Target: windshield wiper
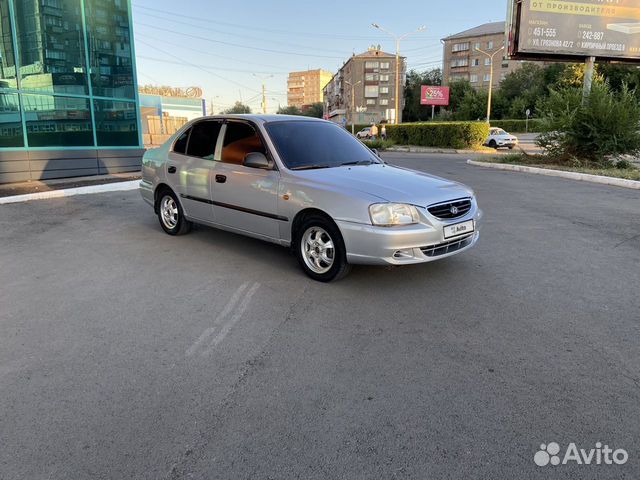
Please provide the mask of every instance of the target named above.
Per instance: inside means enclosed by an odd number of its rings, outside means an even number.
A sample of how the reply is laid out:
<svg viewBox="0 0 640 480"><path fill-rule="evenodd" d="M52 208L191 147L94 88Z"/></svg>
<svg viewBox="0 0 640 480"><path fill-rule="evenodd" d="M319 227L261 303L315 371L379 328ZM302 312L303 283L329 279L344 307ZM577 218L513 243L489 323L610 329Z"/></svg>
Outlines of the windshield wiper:
<svg viewBox="0 0 640 480"><path fill-rule="evenodd" d="M374 162L370 160L359 160L361 161L357 161L342 163L341 166L345 166L362 165L364 166L374 164Z"/></svg>
<svg viewBox="0 0 640 480"><path fill-rule="evenodd" d="M291 170L304 170L321 169L330 168L333 166L329 165L319 164L316 164L312 165L305 165L291 168Z"/></svg>

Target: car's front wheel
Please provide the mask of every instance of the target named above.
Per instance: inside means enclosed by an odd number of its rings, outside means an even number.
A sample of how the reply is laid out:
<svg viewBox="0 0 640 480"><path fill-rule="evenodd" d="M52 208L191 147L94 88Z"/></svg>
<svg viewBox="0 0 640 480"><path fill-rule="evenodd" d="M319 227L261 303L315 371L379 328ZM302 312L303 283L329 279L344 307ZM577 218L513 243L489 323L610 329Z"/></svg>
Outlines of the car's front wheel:
<svg viewBox="0 0 640 480"><path fill-rule="evenodd" d="M488 145L491 148L498 149L498 146L495 140L491 140Z"/></svg>
<svg viewBox="0 0 640 480"><path fill-rule="evenodd" d="M192 224L185 217L182 208L173 192L169 190L163 190L158 197L158 208L157 206L159 220L162 227L165 232L170 235L182 235L187 233L191 230Z"/></svg>
<svg viewBox="0 0 640 480"><path fill-rule="evenodd" d="M308 276L317 281L328 282L340 279L347 275L351 268L346 259L346 249L341 235L334 223L320 215L314 215L306 218L299 227L296 237L296 255L302 268Z"/></svg>

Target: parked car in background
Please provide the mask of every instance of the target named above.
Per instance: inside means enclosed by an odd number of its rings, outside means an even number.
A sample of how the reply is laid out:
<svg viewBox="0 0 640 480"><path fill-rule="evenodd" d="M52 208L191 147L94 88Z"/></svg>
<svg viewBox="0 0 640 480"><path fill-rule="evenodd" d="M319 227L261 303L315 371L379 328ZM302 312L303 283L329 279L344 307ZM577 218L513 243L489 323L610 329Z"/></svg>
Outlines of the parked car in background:
<svg viewBox="0 0 640 480"><path fill-rule="evenodd" d="M504 130L500 128L490 128L490 133L484 145L496 149L501 148L507 148L512 149L518 145L518 138L515 136L508 133Z"/></svg>
<svg viewBox="0 0 640 480"><path fill-rule="evenodd" d="M366 127L356 133L356 137L360 139L365 138L363 139L367 139L371 138L371 129L370 127Z"/></svg>
<svg viewBox="0 0 640 480"><path fill-rule="evenodd" d="M229 115L199 118L187 124L159 148L147 151L143 157L140 190L145 201L154 208L164 231L170 235L186 234L194 223L200 223L290 247L307 275L318 281L331 281L344 276L354 264L403 265L428 262L455 255L472 247L479 238L478 226L482 215L472 190L459 183L419 172L386 164L371 150L338 125L324 120L281 115Z"/></svg>

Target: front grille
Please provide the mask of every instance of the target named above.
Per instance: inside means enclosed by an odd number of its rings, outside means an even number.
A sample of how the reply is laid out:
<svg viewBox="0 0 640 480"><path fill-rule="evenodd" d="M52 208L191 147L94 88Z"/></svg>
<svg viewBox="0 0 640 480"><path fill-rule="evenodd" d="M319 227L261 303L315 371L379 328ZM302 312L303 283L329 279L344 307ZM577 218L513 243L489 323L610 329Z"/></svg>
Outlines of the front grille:
<svg viewBox="0 0 640 480"><path fill-rule="evenodd" d="M462 217L470 211L471 207L471 198L464 198L430 206L426 209L434 216L441 219L450 219Z"/></svg>
<svg viewBox="0 0 640 480"><path fill-rule="evenodd" d="M471 244L473 237L473 233L463 238L456 239L442 243L430 246L420 248L425 255L429 257L435 257L443 255L454 252L463 248Z"/></svg>

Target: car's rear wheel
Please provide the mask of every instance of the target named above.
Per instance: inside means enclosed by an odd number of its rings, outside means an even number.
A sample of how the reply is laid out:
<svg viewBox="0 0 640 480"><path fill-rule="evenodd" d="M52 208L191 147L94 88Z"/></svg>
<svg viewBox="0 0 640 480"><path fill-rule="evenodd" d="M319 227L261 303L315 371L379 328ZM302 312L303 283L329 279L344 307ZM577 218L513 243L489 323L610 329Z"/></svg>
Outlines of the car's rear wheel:
<svg viewBox="0 0 640 480"><path fill-rule="evenodd" d="M163 230L170 235L182 235L188 233L191 229L192 223L185 218L183 210L174 193L169 190L163 190L158 197L158 217Z"/></svg>
<svg viewBox="0 0 640 480"><path fill-rule="evenodd" d="M333 222L319 215L314 215L306 218L299 226L295 241L296 245L295 249L298 260L302 268L308 276L317 281L326 282L338 280L348 274L351 268L346 259L346 250L341 234Z"/></svg>

